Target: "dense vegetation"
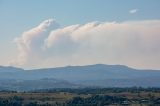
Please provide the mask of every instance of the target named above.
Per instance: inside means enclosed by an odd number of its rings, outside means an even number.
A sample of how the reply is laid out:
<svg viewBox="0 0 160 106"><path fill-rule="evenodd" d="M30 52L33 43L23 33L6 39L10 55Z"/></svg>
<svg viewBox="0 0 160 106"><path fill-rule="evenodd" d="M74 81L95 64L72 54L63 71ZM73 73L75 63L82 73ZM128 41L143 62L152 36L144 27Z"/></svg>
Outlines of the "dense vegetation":
<svg viewBox="0 0 160 106"><path fill-rule="evenodd" d="M115 106L119 105L126 106L160 106L160 88L140 88L135 87L131 88L95 88L75 89L56 89L40 90L28 92L5 91L1 91L0 94L0 106Z"/></svg>

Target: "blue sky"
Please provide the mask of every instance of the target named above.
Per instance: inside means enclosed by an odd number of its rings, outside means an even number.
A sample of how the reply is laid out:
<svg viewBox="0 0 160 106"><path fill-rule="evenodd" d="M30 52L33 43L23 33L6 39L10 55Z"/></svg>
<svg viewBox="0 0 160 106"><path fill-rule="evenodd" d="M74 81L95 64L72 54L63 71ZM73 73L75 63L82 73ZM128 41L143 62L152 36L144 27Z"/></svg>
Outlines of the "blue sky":
<svg viewBox="0 0 160 106"><path fill-rule="evenodd" d="M10 58L14 58L17 53L18 53L16 44L13 43L13 41L16 37L20 37L22 34L24 32L35 27L45 20L51 18L55 19L61 26L67 26L77 24L85 24L89 22L97 21L102 22L112 22L114 21L119 22L149 20L159 20L160 18L160 13L159 15L160 7L160 0L125 0L121 1L115 0L78 0L80 1L72 0L0 0L0 33L1 37L0 42L0 50L1 48L0 60L4 60L0 62L0 64L5 65L9 64L7 62ZM129 11L134 10L138 10L134 13L130 13Z"/></svg>
<svg viewBox="0 0 160 106"><path fill-rule="evenodd" d="M55 19L63 25L68 25L80 23L84 23L94 21L119 21L134 20L155 19L159 19L160 17L159 11L160 9L160 1L158 0L140 0L142 1L136 0L126 0L122 1L112 0L78 0L80 1L70 0L65 1L63 0L31 0L16 0L12 1L8 0L0 0L0 7L1 19L0 30L1 28L0 34L5 35L5 37L9 37L16 36L25 30L34 26L38 24L42 21L49 18L53 18ZM132 15L128 12L133 9L137 9L139 10L136 14ZM11 32L13 33L8 33Z"/></svg>

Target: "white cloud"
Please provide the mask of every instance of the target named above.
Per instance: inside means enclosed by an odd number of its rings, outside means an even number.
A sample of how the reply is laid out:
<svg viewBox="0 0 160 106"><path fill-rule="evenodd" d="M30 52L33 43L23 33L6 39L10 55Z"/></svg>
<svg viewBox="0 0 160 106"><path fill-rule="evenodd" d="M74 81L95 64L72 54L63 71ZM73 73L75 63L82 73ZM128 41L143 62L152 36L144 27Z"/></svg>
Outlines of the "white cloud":
<svg viewBox="0 0 160 106"><path fill-rule="evenodd" d="M160 68L160 34L159 36L160 30L160 20L149 20L147 21L134 21L118 23L114 22L102 22L104 23L97 22L93 22L82 25L79 24L75 25L68 26L61 28L50 30L46 33L43 33L43 30L35 31L38 27L32 29L23 34L22 37L18 38L17 42L20 52L19 56L20 60L19 62L24 64L25 67L27 63L29 67L49 67L69 65L80 65L100 63L111 64L122 64L134 67L143 68ZM52 29L47 24L47 28L45 27L41 28L46 30L48 28Z"/></svg>
<svg viewBox="0 0 160 106"><path fill-rule="evenodd" d="M134 14L138 12L138 9L133 9L129 11L130 14Z"/></svg>

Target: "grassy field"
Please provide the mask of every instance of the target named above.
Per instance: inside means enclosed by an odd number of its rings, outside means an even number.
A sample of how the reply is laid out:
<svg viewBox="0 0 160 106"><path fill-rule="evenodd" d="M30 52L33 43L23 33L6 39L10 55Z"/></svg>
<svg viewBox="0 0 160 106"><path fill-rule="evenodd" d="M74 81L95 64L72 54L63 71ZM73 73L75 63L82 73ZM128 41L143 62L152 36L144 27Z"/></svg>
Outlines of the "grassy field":
<svg viewBox="0 0 160 106"><path fill-rule="evenodd" d="M118 88L114 89L110 88L111 89L59 89L58 91L56 90L46 90L30 92L8 92L4 91L0 92L0 106L47 106L122 106L120 105L125 106L123 105L130 106L160 106L160 89L156 89L156 91L154 88L150 89L138 89L122 88Z"/></svg>
<svg viewBox="0 0 160 106"><path fill-rule="evenodd" d="M80 97L86 98L90 96L89 95L85 95L83 94L79 95L72 93L65 92L49 93L23 93L25 92L17 93L5 92L1 92L0 94L0 98L3 99L19 98L21 98L24 103L37 102L40 104L42 104L47 103L52 104L56 102L64 102L70 100L75 97L79 96Z"/></svg>

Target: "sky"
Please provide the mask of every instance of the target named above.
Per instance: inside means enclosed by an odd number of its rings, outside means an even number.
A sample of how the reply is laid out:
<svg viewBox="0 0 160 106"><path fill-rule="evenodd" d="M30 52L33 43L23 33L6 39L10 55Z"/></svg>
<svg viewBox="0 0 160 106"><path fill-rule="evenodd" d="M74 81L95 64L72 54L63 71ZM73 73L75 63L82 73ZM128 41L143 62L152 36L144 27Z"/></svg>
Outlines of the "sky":
<svg viewBox="0 0 160 106"><path fill-rule="evenodd" d="M55 67L71 65L82 65L102 63L103 64L120 64L141 69L160 69L160 13L159 15L160 7L160 0L125 0L121 1L115 0L78 0L80 1L72 0L0 0L0 65L6 66L11 65L16 67L20 67L28 69L34 68Z"/></svg>

